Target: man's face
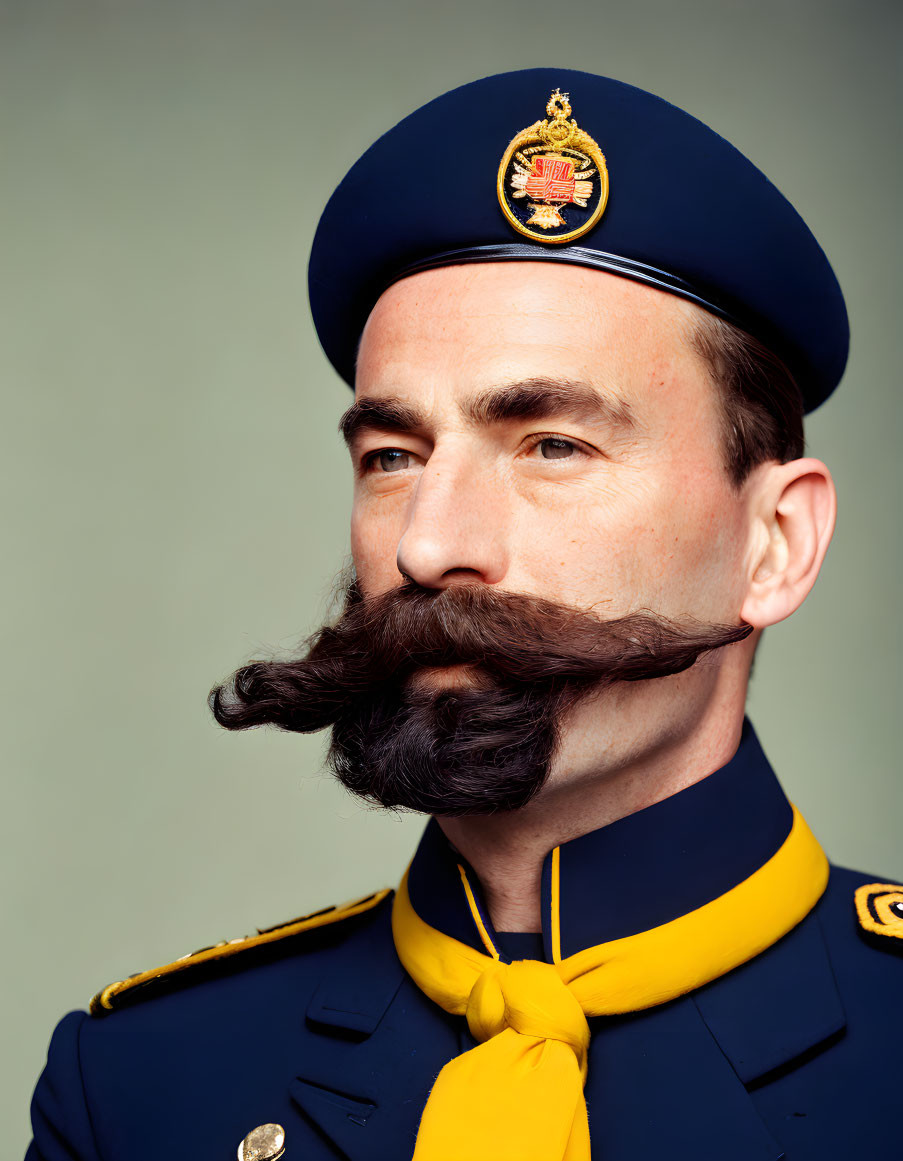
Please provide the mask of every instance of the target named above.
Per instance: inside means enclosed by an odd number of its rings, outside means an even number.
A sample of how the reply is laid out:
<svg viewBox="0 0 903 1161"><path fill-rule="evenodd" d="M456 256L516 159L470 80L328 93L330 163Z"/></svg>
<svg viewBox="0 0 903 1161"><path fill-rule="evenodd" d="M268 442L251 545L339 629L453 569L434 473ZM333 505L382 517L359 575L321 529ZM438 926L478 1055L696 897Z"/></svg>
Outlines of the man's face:
<svg viewBox="0 0 903 1161"><path fill-rule="evenodd" d="M510 262L444 268L405 279L383 294L369 320L360 345L356 402L396 405L403 423L385 408L373 415L379 426L359 428L350 442L355 478L351 552L365 596L399 586L404 572L423 587L439 590L462 581L496 586L613 616L647 607L669 616L736 623L746 583L743 561L748 532L746 505L725 474L717 398L701 359L688 342L698 310L674 297L616 276L551 262Z"/></svg>
<svg viewBox="0 0 903 1161"><path fill-rule="evenodd" d="M364 412L348 432L355 479L351 534L357 580L365 598L396 589L406 575L424 589L439 590L464 583L542 598L607 619L644 610L684 623L737 625L752 570L753 538L749 488L734 488L725 469L719 400L704 364L689 340L701 312L677 298L613 275L552 262L511 262L442 268L403 280L383 294L366 325L359 354L355 399ZM655 681L616 682L570 710L560 722L547 788L573 787L624 768L664 744L690 740L701 716L717 705L742 712L751 648L710 652L688 671ZM439 689L473 681L465 668L433 668L414 674L410 688Z"/></svg>

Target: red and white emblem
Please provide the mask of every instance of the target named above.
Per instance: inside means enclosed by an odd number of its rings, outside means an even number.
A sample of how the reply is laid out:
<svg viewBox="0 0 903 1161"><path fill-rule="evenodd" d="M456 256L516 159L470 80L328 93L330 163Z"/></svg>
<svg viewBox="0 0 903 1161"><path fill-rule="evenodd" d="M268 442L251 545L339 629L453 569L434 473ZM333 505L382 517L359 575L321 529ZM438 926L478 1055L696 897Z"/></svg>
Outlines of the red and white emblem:
<svg viewBox="0 0 903 1161"><path fill-rule="evenodd" d="M575 176L576 161L556 153L534 155L530 171L516 164L511 179L514 198L526 196L541 204L531 206L533 213L527 224L538 224L542 229L566 224L559 207L570 202L585 207L592 192L592 183L588 178L596 170L590 170Z"/></svg>
<svg viewBox="0 0 903 1161"><path fill-rule="evenodd" d="M533 158L531 171L524 184L527 195L535 200L568 202L574 200L575 186L573 161L554 154L548 154Z"/></svg>

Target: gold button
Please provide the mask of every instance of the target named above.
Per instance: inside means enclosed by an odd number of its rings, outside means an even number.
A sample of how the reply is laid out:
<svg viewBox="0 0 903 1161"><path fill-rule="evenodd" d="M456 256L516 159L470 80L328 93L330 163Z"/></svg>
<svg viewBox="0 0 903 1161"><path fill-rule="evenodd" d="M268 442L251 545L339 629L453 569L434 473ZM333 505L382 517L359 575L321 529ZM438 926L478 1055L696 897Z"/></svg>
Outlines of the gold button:
<svg viewBox="0 0 903 1161"><path fill-rule="evenodd" d="M269 1123L257 1127L247 1134L238 1147L238 1161L275 1161L283 1155L285 1146L285 1133L281 1124Z"/></svg>

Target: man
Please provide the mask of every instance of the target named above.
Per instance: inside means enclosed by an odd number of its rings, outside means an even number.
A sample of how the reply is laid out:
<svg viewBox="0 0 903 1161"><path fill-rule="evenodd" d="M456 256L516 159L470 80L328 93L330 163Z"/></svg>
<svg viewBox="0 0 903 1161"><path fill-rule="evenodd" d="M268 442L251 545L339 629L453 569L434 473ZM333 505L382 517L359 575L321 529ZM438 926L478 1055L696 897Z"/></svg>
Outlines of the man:
<svg viewBox="0 0 903 1161"><path fill-rule="evenodd" d="M351 169L322 215L310 267L311 303L323 347L356 396L341 422L354 468L353 575L340 619L317 634L304 658L247 665L211 697L216 718L229 729L271 723L296 731L332 728L331 765L348 788L372 802L434 815L401 886L113 984L59 1025L34 1099L32 1160L186 1157L416 1158L420 1161L700 1158L752 1161L897 1156L903 888L829 866L817 840L783 794L743 713L750 669L760 632L796 611L815 582L832 534L836 499L827 466L803 455L802 413L823 401L841 378L848 344L843 299L827 261L797 213L744 157L700 123L649 94L597 76L543 68L489 78L440 97L392 129Z"/></svg>

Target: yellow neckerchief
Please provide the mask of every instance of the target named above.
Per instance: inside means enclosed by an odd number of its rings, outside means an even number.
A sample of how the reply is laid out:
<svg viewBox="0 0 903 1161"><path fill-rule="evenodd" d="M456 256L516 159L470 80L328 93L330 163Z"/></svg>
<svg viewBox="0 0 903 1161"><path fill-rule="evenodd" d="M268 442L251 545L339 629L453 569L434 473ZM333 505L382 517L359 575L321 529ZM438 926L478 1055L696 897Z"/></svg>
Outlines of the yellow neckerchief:
<svg viewBox="0 0 903 1161"><path fill-rule="evenodd" d="M400 960L422 992L449 1013L464 1016L479 1045L446 1063L433 1087L420 1124L413 1161L590 1161L591 1153L584 1089L590 1033L586 1017L627 1013L661 1004L699 987L758 955L797 925L820 899L828 880L828 859L795 806L791 830L778 851L750 876L716 899L661 926L595 946L561 959L559 932L552 932L553 964L532 960L504 963L480 917L464 869L459 867L471 910L488 954L484 954L428 925L416 914L408 896L406 872L393 903L393 935ZM553 885L558 853L552 855ZM553 923L558 912L553 888Z"/></svg>

